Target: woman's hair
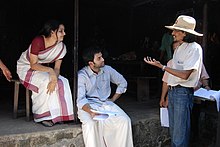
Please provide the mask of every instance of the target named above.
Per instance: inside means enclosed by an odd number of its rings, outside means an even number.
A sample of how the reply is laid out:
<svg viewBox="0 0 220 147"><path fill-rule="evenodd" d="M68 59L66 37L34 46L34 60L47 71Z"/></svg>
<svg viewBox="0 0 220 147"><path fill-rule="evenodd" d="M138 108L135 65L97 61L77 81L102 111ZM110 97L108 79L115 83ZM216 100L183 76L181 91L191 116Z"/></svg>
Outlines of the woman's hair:
<svg viewBox="0 0 220 147"><path fill-rule="evenodd" d="M50 37L51 33L51 31L53 31L57 30L62 23L58 22L60 21L54 20L50 20L46 22L43 26L39 33L39 35L44 35L46 37Z"/></svg>
<svg viewBox="0 0 220 147"><path fill-rule="evenodd" d="M97 47L92 47L86 48L83 52L83 59L85 64L88 65L89 65L89 62L92 61L93 62L95 54L102 52L102 49L96 46Z"/></svg>

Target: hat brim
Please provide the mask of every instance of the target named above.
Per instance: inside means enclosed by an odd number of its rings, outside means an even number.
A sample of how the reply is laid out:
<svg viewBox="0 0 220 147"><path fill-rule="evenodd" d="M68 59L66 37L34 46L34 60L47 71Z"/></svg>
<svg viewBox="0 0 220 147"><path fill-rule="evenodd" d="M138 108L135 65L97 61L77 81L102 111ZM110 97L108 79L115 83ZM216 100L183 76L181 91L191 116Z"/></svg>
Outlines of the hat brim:
<svg viewBox="0 0 220 147"><path fill-rule="evenodd" d="M167 28L173 30L179 30L190 33L191 34L198 36L202 36L204 35L193 30L189 29L182 28L173 26L164 26Z"/></svg>

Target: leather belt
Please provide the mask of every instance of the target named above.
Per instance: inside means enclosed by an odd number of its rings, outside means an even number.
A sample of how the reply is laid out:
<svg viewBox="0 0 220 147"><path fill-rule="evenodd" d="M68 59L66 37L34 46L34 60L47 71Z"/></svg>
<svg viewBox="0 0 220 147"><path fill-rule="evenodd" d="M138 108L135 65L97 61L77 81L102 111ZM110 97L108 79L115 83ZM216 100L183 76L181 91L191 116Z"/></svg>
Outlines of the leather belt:
<svg viewBox="0 0 220 147"><path fill-rule="evenodd" d="M169 88L170 90L183 87L184 86L178 85L174 86L169 86Z"/></svg>
<svg viewBox="0 0 220 147"><path fill-rule="evenodd" d="M178 88L182 88L180 87L185 88L192 89L193 91L193 88L191 87L186 87L179 85L175 85L177 86L169 86L168 88L171 90Z"/></svg>

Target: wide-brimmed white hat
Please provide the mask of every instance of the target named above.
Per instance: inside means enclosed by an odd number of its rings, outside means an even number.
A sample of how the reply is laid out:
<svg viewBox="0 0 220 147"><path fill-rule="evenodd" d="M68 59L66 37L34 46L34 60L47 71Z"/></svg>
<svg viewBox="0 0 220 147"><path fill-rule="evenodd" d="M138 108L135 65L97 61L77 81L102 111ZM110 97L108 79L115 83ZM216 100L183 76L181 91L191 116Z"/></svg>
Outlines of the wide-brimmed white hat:
<svg viewBox="0 0 220 147"><path fill-rule="evenodd" d="M194 31L196 24L196 20L192 17L184 15L180 15L177 19L175 23L171 26L164 26L167 28L173 30L179 30L190 33L191 34L193 34L199 36L203 36L203 34L199 33L195 31Z"/></svg>

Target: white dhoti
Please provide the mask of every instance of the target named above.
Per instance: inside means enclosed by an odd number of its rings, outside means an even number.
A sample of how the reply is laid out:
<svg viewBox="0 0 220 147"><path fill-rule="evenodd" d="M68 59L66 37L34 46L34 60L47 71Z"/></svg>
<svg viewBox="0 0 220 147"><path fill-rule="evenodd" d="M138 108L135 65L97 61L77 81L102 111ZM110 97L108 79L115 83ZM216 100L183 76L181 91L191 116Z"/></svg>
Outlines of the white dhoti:
<svg viewBox="0 0 220 147"><path fill-rule="evenodd" d="M78 116L82 124L83 137L84 141L86 147L133 147L132 131L131 126L131 121L127 114L119 107L115 104L112 102L107 104L105 103L101 106L95 103L89 105L92 107L92 108L98 110L117 112L117 116L109 116L107 119L103 120L93 120L90 114L81 109L78 110Z"/></svg>

